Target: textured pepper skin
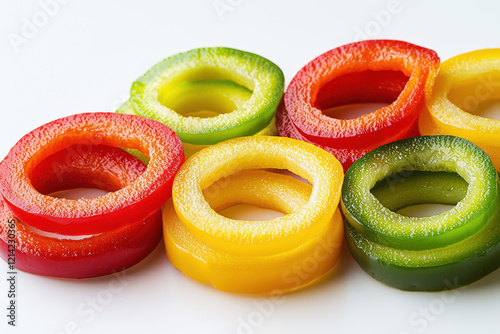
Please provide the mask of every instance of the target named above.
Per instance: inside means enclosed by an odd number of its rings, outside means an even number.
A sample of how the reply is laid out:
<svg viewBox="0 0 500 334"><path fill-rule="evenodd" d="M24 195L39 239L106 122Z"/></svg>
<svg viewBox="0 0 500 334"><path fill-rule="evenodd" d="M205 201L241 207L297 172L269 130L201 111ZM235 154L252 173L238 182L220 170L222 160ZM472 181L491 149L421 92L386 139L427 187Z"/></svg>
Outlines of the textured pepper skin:
<svg viewBox="0 0 500 334"><path fill-rule="evenodd" d="M167 204L163 213L164 230L167 253L172 263L187 275L203 283L209 283L221 290L245 293L269 293L276 289L284 291L300 287L322 275L334 266L340 253L342 238L341 216L337 208L343 175L340 163L326 151L309 144L288 138L262 136L237 138L214 145L199 152L188 159L179 172L174 182L172 201ZM286 215L268 221L245 221L226 218L217 212L238 203L247 203L280 211ZM315 268L308 277L298 280L286 278L291 273L295 265L303 266L305 262L315 258L315 253L328 254L315 261ZM301 182L289 176L254 170L268 168L288 169L308 180L313 186Z"/></svg>
<svg viewBox="0 0 500 334"><path fill-rule="evenodd" d="M195 49L174 55L158 63L149 71L133 83L131 90L130 106L135 114L151 118L164 123L175 131L184 143L195 145L211 145L234 137L255 135L270 125L282 96L284 87L284 76L279 67L267 59L252 53L224 47L211 47ZM226 104L229 98L234 103L234 110L216 115L211 110L200 110L183 115L175 110L194 87L196 91L188 100L195 101L202 99L204 95L218 95L218 105ZM215 93L207 94L207 90L216 89ZM181 87L187 83L188 87Z"/></svg>
<svg viewBox="0 0 500 334"><path fill-rule="evenodd" d="M14 265L16 269L40 275L68 278L89 278L114 273L125 269L139 262L155 249L162 237L161 224L161 213L159 209L139 222L110 232L70 239L62 235L48 235L32 230L13 215L4 201L0 198L0 255L6 262L15 259ZM68 148L74 153L68 156L67 151L61 151L50 156L44 160L34 169L32 177L33 186L42 193L47 194L63 190L81 187L94 187L109 191L116 191L127 186L134 181L146 170L146 166L137 159L120 149L107 146L96 146L90 151L79 151L78 145ZM14 228L9 227L9 222L15 224ZM15 245L15 251L12 246L9 251L9 245Z"/></svg>
<svg viewBox="0 0 500 334"><path fill-rule="evenodd" d="M500 239L500 186L498 177L490 158L477 146L462 138L450 136L423 136L399 141L382 146L364 156L353 164L346 174L342 192L342 209L345 219L347 243L353 256L365 272L385 284L405 290L433 291L460 287L478 280L499 267ZM404 207L424 203L456 204L452 209L432 217L407 217L394 212Z"/></svg>
<svg viewBox="0 0 500 334"><path fill-rule="evenodd" d="M183 110L182 117L200 117L205 118L218 116L213 110L225 111L226 114L241 109L246 108L246 104L253 92L246 88L230 81L216 80L202 80L200 81L188 81L178 85L163 93L163 103L168 105L168 108L175 111ZM193 144L187 142L183 142L184 153L186 158L209 145ZM253 135L277 135L277 131L275 118L273 117L269 124ZM129 99L115 112L125 114L140 115L135 109L132 99ZM136 150L127 150L132 154L146 163L150 160L148 157Z"/></svg>
<svg viewBox="0 0 500 334"><path fill-rule="evenodd" d="M336 156L343 165L345 171L356 160L368 152L381 145L397 140L418 135L418 117L425 104L425 96L429 94L439 67L439 58L434 51L405 42L390 40L369 40L345 45L322 54L302 68L293 79L286 91L277 113L277 126L280 135L303 140L323 148ZM388 102L388 106L354 119L339 119L325 115L322 110L347 104L366 102Z"/></svg>
<svg viewBox="0 0 500 334"><path fill-rule="evenodd" d="M500 98L500 89L498 89L498 80L500 80L500 49L484 49L470 52L456 56L444 62L441 66L434 88L430 97L427 101L427 109L420 115L419 127L422 134L429 135L441 134L458 136L470 140L482 148L491 158L497 170L500 170L500 120L496 120L479 116L473 113L481 102Z"/></svg>
<svg viewBox="0 0 500 334"><path fill-rule="evenodd" d="M68 235L88 235L111 231L140 221L158 210L170 198L173 177L184 160L182 145L179 139L172 130L158 122L142 117L109 113L90 113L70 116L51 122L36 129L23 137L11 150L0 166L0 191L12 214L25 224L43 231ZM73 153L68 148L76 145L80 151L90 150L97 145L134 148L151 157L151 161L144 173L128 186L100 197L75 200L51 197L41 193L34 188L31 182L32 174L37 165L52 154L65 150L69 157Z"/></svg>

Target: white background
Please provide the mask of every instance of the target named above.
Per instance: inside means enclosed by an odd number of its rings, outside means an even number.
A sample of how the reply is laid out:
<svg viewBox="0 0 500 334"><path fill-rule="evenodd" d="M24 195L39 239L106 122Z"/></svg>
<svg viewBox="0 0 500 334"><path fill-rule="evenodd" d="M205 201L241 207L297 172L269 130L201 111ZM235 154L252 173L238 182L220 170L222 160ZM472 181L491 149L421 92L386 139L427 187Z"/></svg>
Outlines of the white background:
<svg viewBox="0 0 500 334"><path fill-rule="evenodd" d="M295 1L244 0L124 1L73 0L60 5L55 14L44 23L43 6L37 1L0 0L0 156L5 156L12 145L25 133L51 120L71 114L93 111L114 111L126 98L132 81L161 59L176 53L203 46L227 46L254 52L272 60L283 69L288 82L301 67L316 56L330 49L353 41L361 30L369 38L401 39L436 50L443 60L462 52L489 47L500 47L500 1L399 1L396 12L387 16L380 13L390 7L391 1ZM18 279L18 328L7 326L6 309L7 301L6 264L0 264L0 333L17 333L365 333L479 333L498 332L498 311L500 307L500 270L467 288L445 293L417 293L405 292L384 286L363 273L344 248L340 262L334 271L318 284L304 290L284 296L279 304L269 305L269 298L228 294L200 284L184 276L169 264L162 245L146 260L119 276L80 281L47 278L21 273ZM35 19L40 27L23 37L23 26ZM113 290L110 299L110 284L118 281L125 285L120 291ZM26 39L17 47L9 40L15 35ZM98 311L88 312L93 299L97 300ZM216 4L224 7L227 11L217 12ZM246 215L255 218L255 211Z"/></svg>

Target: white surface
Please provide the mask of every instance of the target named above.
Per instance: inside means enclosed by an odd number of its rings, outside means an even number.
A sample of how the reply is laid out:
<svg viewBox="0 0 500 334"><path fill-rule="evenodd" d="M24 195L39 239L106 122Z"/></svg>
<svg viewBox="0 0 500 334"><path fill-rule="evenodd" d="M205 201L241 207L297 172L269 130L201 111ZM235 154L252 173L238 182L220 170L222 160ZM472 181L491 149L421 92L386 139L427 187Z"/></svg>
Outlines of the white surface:
<svg viewBox="0 0 500 334"><path fill-rule="evenodd" d="M377 24L374 13L389 8L390 1L281 1L249 0L121 1L74 0L60 6L58 12L14 51L8 39L11 33L20 34L26 19L32 21L33 15L43 19L39 1L16 1L0 0L0 65L1 127L0 156L5 156L12 145L23 135L41 124L70 114L93 111L113 111L126 98L132 81L158 61L172 54L202 46L229 46L261 54L277 63L283 70L288 82L299 69L314 57L330 49L352 41L361 30L370 37L401 39L434 49L443 60L460 53L485 47L500 47L500 3L496 1L400 1L398 11ZM18 284L18 326L14 329L6 324L5 311L0 312L0 333L333 333L497 333L497 315L500 304L500 270L467 288L445 293L409 293L386 287L364 274L345 248L339 266L319 284L283 297L278 304L269 304L269 298L228 294L200 284L184 276L169 264L162 245L149 258L117 277L107 277L81 281L53 279L20 273ZM5 310L7 301L6 266L0 262L0 309ZM231 9L219 16L213 4L226 3ZM111 290L109 285L118 280L123 289ZM88 305L97 299L96 312ZM256 326L242 326L243 322Z"/></svg>

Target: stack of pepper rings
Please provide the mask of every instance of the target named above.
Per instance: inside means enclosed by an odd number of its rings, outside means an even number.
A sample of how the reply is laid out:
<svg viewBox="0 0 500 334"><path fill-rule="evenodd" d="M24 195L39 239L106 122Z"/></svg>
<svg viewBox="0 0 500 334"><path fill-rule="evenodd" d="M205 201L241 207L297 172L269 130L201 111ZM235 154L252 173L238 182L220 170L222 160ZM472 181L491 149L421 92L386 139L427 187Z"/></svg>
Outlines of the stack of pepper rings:
<svg viewBox="0 0 500 334"><path fill-rule="evenodd" d="M175 131L182 141L187 158L203 148L231 138L256 135L273 135L277 134L274 116L284 90L284 77L280 68L270 61L253 53L221 47L201 48L174 55L160 62L132 84L130 99L117 110L118 113L131 114L148 117L163 123Z"/></svg>
<svg viewBox="0 0 500 334"><path fill-rule="evenodd" d="M270 61L255 54L227 48L202 48L175 55L160 62L132 84L130 99L114 113L79 114L48 123L23 137L0 164L0 255L8 262L11 237L16 237L16 268L41 275L80 278L109 274L134 265L150 253L163 237L170 262L187 276L221 290L242 293L271 293L299 289L327 273L338 261L344 234L352 255L364 271L385 284L405 290L441 290L471 284L500 266L500 181L495 168L500 169L500 123L471 114L481 101L500 98L495 79L499 71L500 49L476 51L450 59L442 64L434 51L401 41L373 40L345 45L319 56L297 72L283 97L284 79L281 70ZM284 216L264 221L233 220L219 213L241 202L282 212ZM338 119L328 110L342 105L369 102L391 103L385 107L354 119ZM408 217L396 212L404 207L425 203L456 205L452 209L429 218ZM110 191L106 196L75 200L49 196L56 191L80 187L95 187ZM309 182L280 173L274 169L286 169Z"/></svg>
<svg viewBox="0 0 500 334"><path fill-rule="evenodd" d="M364 271L383 283L405 290L431 291L455 288L469 284L483 277L500 266L500 185L496 171L488 155L477 146L463 138L439 135L410 138L381 146L356 161L346 173L342 193L342 209L346 222L346 240L353 256ZM433 203L455 205L452 209L430 217L409 217L394 212L402 208L423 203Z"/></svg>
<svg viewBox="0 0 500 334"><path fill-rule="evenodd" d="M323 150L307 143L288 138L265 136L253 136L229 140L207 148L192 156L181 168L174 181L172 199L163 210L164 233L166 248L171 263L191 278L225 291L249 293L276 293L298 288L325 274L336 264L340 254L343 235L343 223L338 207L343 176L342 167L335 157ZM265 221L246 221L229 219L216 212L240 203L246 203L283 212L284 216ZM312 187L292 177L254 169L270 169L287 169L312 183Z"/></svg>
<svg viewBox="0 0 500 334"><path fill-rule="evenodd" d="M3 259L10 263L10 258L16 259L14 265L17 269L41 275L69 278L85 278L110 274L127 268L139 262L155 248L161 239L161 207L170 198L173 179L184 160L182 145L178 137L172 130L158 122L146 118L108 113L92 113L71 116L54 121L35 129L17 142L0 165L0 189L2 196L0 203L0 253ZM111 192L101 197L72 200L50 196L51 192L77 187L97 187ZM148 167L119 147L137 149L151 158Z"/></svg>
<svg viewBox="0 0 500 334"><path fill-rule="evenodd" d="M295 76L288 87L276 116L279 135L302 140L316 145L335 155L346 171L352 163L368 152L384 144L397 140L418 135L418 117L425 104L425 96L430 94L434 80L439 68L439 58L434 51L401 41L385 40L370 40L342 46L322 54L302 68ZM329 117L323 113L327 109L348 104L368 102L382 102L390 104L373 112L354 119L337 119L334 114Z"/></svg>

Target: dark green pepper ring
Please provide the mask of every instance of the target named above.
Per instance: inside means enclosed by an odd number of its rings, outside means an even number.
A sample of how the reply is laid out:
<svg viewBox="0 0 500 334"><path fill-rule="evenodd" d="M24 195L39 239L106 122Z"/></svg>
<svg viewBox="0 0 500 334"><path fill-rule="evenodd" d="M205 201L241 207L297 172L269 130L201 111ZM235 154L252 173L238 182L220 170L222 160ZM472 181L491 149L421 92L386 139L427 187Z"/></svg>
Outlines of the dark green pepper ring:
<svg viewBox="0 0 500 334"><path fill-rule="evenodd" d="M402 140L380 147L354 163L346 175L342 193L342 208L346 223L346 239L352 254L364 271L385 284L405 290L440 290L469 284L483 277L500 266L500 208L498 176L489 157L479 148L465 139L449 136L426 136ZM433 217L407 217L393 212L406 206L424 203L457 204L454 208Z"/></svg>

